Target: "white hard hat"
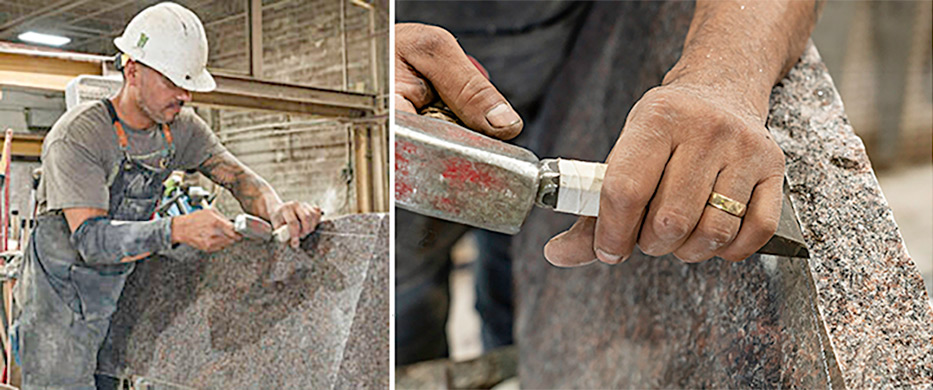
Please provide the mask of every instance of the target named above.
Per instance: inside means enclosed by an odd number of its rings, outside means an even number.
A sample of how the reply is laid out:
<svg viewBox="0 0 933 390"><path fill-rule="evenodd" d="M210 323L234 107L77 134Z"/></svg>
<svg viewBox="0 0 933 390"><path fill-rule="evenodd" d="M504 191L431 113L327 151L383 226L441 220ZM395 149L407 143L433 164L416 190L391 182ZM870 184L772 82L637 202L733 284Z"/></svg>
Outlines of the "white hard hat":
<svg viewBox="0 0 933 390"><path fill-rule="evenodd" d="M189 91L204 92L212 91L216 87L216 83L206 68L208 53L208 44L203 26L197 15L188 9L175 3L163 2L145 9L135 16L126 27L122 36L113 39L117 48L134 60L155 69L179 87Z"/></svg>

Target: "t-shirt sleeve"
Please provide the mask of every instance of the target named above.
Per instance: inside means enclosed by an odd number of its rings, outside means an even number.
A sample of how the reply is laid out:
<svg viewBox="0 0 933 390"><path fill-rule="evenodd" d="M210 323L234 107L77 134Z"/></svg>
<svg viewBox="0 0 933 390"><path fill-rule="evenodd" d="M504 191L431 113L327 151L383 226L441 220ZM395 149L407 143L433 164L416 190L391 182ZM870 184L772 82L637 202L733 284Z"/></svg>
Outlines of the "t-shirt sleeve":
<svg viewBox="0 0 933 390"><path fill-rule="evenodd" d="M181 124L189 134L184 145L180 145L176 169L186 170L198 168L204 161L213 156L227 151L220 141L207 124L198 116L192 112L188 112Z"/></svg>
<svg viewBox="0 0 933 390"><path fill-rule="evenodd" d="M109 195L107 183L107 173L97 158L91 154L87 148L67 139L59 139L47 146L48 150L44 154L42 179L45 187L47 200L47 208L51 210L71 208L90 208L109 209Z"/></svg>

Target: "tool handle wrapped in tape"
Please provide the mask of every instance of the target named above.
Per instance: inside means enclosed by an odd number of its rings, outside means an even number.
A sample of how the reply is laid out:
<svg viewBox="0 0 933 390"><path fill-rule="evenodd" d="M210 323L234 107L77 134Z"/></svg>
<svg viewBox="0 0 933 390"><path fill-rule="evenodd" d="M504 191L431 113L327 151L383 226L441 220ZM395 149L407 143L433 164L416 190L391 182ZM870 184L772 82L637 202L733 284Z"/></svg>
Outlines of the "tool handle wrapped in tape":
<svg viewBox="0 0 933 390"><path fill-rule="evenodd" d="M234 220L234 228L236 232L249 239L253 239L263 241L287 242L290 238L290 234L287 225L283 225L277 229L273 230L272 225L268 222L258 217L247 214L238 214Z"/></svg>
<svg viewBox="0 0 933 390"><path fill-rule="evenodd" d="M584 216L598 216L600 195L607 165L602 163L563 159L544 159L541 164L539 191L536 203L540 206L554 209L555 211Z"/></svg>

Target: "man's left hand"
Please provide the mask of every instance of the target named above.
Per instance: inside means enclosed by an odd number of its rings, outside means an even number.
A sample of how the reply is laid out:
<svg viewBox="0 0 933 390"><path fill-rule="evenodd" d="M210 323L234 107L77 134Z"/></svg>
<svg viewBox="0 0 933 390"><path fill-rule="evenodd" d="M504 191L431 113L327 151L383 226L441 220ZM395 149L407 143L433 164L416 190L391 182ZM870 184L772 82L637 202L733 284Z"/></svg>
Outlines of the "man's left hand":
<svg viewBox="0 0 933 390"><path fill-rule="evenodd" d="M733 261L742 260L764 245L776 230L780 213L784 160L782 152L763 125L764 121L736 99L698 87L683 86L676 83L649 90L631 111L623 131L607 161L608 167L602 188L598 218L583 217L568 231L552 239L545 248L545 255L551 263L561 266L583 265L598 260L612 265L630 257L636 242L647 255L659 256L671 253L685 262L700 262L716 256ZM708 205L707 201L713 191L748 206L745 216L737 216Z"/></svg>
<svg viewBox="0 0 933 390"><path fill-rule="evenodd" d="M276 229L284 225L288 225L291 247L298 249L301 239L314 231L321 218L322 214L321 209L304 202L290 201L281 204L272 211L271 216L272 225Z"/></svg>

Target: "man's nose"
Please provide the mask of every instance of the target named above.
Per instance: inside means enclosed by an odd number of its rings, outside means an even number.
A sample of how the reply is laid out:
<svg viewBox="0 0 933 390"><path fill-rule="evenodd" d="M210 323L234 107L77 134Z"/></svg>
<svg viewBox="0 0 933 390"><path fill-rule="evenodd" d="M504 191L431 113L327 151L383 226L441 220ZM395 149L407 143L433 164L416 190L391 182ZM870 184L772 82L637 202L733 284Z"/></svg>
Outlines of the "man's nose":
<svg viewBox="0 0 933 390"><path fill-rule="evenodd" d="M192 98L191 92L187 90L183 89L179 89L179 91L176 95L176 98L181 101L186 102L190 102Z"/></svg>

